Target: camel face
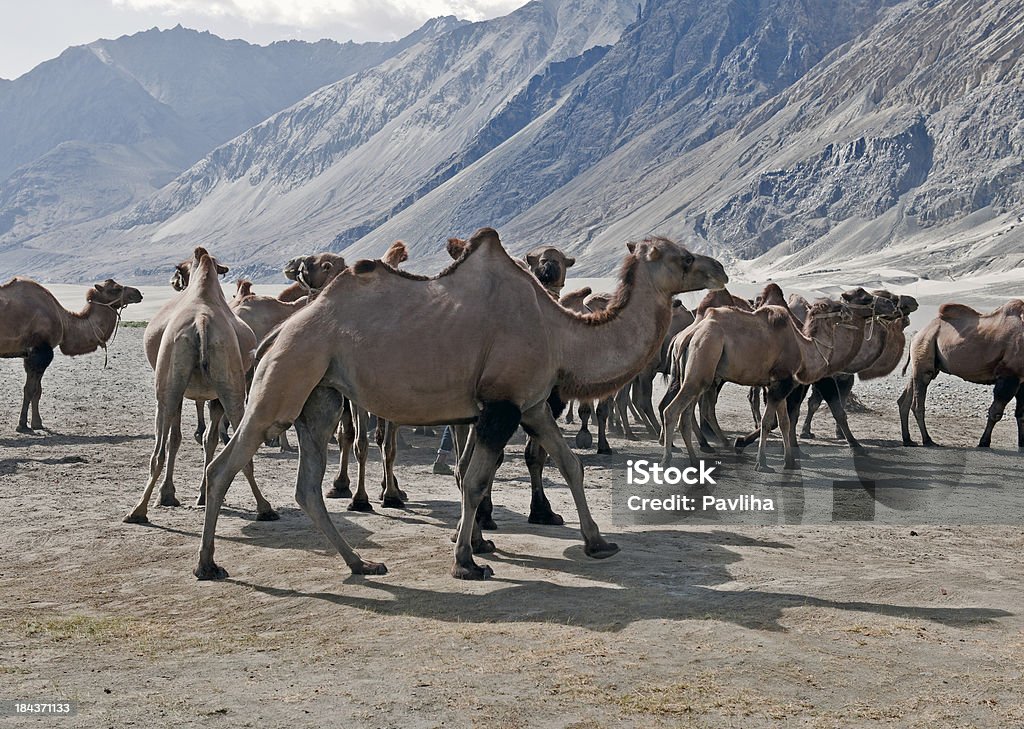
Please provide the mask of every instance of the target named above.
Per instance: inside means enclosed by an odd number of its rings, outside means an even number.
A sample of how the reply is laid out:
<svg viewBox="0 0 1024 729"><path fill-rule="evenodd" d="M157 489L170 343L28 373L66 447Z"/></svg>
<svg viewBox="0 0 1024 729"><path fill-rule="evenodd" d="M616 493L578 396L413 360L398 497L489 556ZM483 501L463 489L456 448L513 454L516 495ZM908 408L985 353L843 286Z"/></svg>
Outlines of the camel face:
<svg viewBox="0 0 1024 729"><path fill-rule="evenodd" d="M708 288L713 290L724 288L729 279L722 264L715 259L694 253L666 238L650 238L639 243L630 243L626 246L637 262L648 271L655 286L670 297L680 293Z"/></svg>
<svg viewBox="0 0 1024 729"><path fill-rule="evenodd" d="M575 262L575 258L567 256L555 247L541 247L526 254L525 259L531 271L544 287L557 293L564 287L567 271Z"/></svg>
<svg viewBox="0 0 1024 729"><path fill-rule="evenodd" d="M854 307L865 308L870 308L872 316L884 318L889 318L902 316L897 306L895 298L891 296L887 297L871 293L859 287L850 291L845 292L840 295L842 301Z"/></svg>
<svg viewBox="0 0 1024 729"><path fill-rule="evenodd" d="M194 255L193 258L187 259L176 266L175 271L169 282L172 287L177 291L182 291L188 286L192 272L199 256ZM228 267L218 263L215 263L218 275L222 276L229 271ZM197 248L196 251L201 251L205 254L205 249Z"/></svg>
<svg viewBox="0 0 1024 729"><path fill-rule="evenodd" d="M104 282L96 284L87 295L87 301L120 309L127 305L141 302L143 297L140 291L134 287L122 286L112 279L108 279Z"/></svg>
<svg viewBox="0 0 1024 729"><path fill-rule="evenodd" d="M312 255L297 257L288 261L283 270L286 277L299 283L310 291L316 291L322 289L327 283L344 270L346 265L342 256L330 253L321 253Z"/></svg>

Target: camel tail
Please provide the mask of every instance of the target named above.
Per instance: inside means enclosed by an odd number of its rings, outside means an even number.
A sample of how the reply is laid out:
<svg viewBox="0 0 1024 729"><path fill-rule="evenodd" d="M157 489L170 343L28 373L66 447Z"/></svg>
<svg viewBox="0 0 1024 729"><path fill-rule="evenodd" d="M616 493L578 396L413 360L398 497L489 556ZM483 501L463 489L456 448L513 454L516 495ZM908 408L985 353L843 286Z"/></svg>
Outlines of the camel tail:
<svg viewBox="0 0 1024 729"><path fill-rule="evenodd" d="M210 364L208 334L209 320L206 315L200 315L196 320L199 348L200 367L202 372L208 373Z"/></svg>

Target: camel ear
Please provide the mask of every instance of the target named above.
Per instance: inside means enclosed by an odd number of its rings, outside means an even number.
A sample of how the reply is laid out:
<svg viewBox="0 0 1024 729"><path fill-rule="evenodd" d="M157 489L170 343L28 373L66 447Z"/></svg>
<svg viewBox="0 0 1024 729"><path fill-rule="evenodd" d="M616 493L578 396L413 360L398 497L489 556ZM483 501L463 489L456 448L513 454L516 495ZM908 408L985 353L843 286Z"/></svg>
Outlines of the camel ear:
<svg viewBox="0 0 1024 729"><path fill-rule="evenodd" d="M631 253L635 253L637 243L633 242L627 242L626 246L629 252Z"/></svg>
<svg viewBox="0 0 1024 729"><path fill-rule="evenodd" d="M223 275L227 273L230 269L228 267L221 264L217 264L217 271L219 275Z"/></svg>
<svg viewBox="0 0 1024 729"><path fill-rule="evenodd" d="M96 283L93 288L97 291L103 291L104 289L104 284L102 283Z"/></svg>
<svg viewBox="0 0 1024 729"><path fill-rule="evenodd" d="M572 267L575 264L576 260L574 257L567 257L564 262L566 268Z"/></svg>
<svg viewBox="0 0 1024 729"><path fill-rule="evenodd" d="M333 264L329 261L325 261L320 264L321 269L324 271L329 271L333 266Z"/></svg>
<svg viewBox="0 0 1024 729"><path fill-rule="evenodd" d="M526 260L528 264L531 268L537 265L539 261L539 255L532 253L526 255Z"/></svg>

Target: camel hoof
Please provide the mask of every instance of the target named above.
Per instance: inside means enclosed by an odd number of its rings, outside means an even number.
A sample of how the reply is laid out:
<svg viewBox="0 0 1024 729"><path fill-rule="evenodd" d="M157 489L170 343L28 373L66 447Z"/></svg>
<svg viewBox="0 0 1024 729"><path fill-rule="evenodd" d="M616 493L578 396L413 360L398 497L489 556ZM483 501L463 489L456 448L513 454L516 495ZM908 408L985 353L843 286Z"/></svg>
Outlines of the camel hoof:
<svg viewBox="0 0 1024 729"><path fill-rule="evenodd" d="M746 445L745 441L741 438L737 437L733 443L733 447L736 452L742 452Z"/></svg>
<svg viewBox="0 0 1024 729"><path fill-rule="evenodd" d="M398 492L399 498L403 501L408 501L408 495L405 491L400 488L398 488Z"/></svg>
<svg viewBox="0 0 1024 729"><path fill-rule="evenodd" d="M564 519L559 515L550 510L545 512L531 512L528 518L528 523L535 524L550 525L559 526L564 525Z"/></svg>
<svg viewBox="0 0 1024 729"><path fill-rule="evenodd" d="M137 514L133 512L126 515L122 520L123 523L130 524L148 524L149 520L147 514Z"/></svg>
<svg viewBox="0 0 1024 729"><path fill-rule="evenodd" d="M755 472L764 473L774 473L777 471L766 464L756 464L754 468Z"/></svg>
<svg viewBox="0 0 1024 729"><path fill-rule="evenodd" d="M906 447L917 447L918 443L917 442L910 439L904 439L903 442L903 446Z"/></svg>
<svg viewBox="0 0 1024 729"><path fill-rule="evenodd" d="M170 507L177 507L181 505L179 500L172 494L166 495L161 495L159 502L159 506Z"/></svg>
<svg viewBox="0 0 1024 729"><path fill-rule="evenodd" d="M492 568L488 566L481 567L472 562L468 565L461 565L457 564L453 566L451 574L457 579L470 580L484 580L492 577L494 573Z"/></svg>
<svg viewBox="0 0 1024 729"><path fill-rule="evenodd" d="M492 540L482 540L474 544L473 545L473 554L488 554L496 551L496 546Z"/></svg>
<svg viewBox="0 0 1024 729"><path fill-rule="evenodd" d="M340 486L336 483L333 487L324 493L324 497L332 499L348 498L352 498L352 492L349 486Z"/></svg>
<svg viewBox="0 0 1024 729"><path fill-rule="evenodd" d="M195 504L197 507L201 507L205 506L206 501L205 498L205 494L201 494L197 499Z"/></svg>
<svg viewBox="0 0 1024 729"><path fill-rule="evenodd" d="M382 499L382 508L388 508L405 509L405 502L400 498L389 496Z"/></svg>
<svg viewBox="0 0 1024 729"><path fill-rule="evenodd" d="M359 501L353 500L347 507L347 511L366 512L372 512L374 511L373 507L368 500L366 501Z"/></svg>
<svg viewBox="0 0 1024 729"><path fill-rule="evenodd" d="M498 527L491 514L487 514L486 516L478 514L477 521L480 529L497 530Z"/></svg>
<svg viewBox="0 0 1024 729"><path fill-rule="evenodd" d="M614 453L612 449L606 445L602 447L600 445L597 450L597 453L601 455L613 455Z"/></svg>
<svg viewBox="0 0 1024 729"><path fill-rule="evenodd" d="M930 439L923 443L924 446L930 448L939 448L943 446L941 446L932 440Z"/></svg>
<svg viewBox="0 0 1024 729"><path fill-rule="evenodd" d="M982 449L987 449L991 447L991 441L983 439L978 443L977 448Z"/></svg>
<svg viewBox="0 0 1024 729"><path fill-rule="evenodd" d="M801 469L799 462L793 462L791 463L784 464L784 470L793 471L797 471Z"/></svg>
<svg viewBox="0 0 1024 729"><path fill-rule="evenodd" d="M16 432L26 434L31 434L35 432L32 429L25 425L20 425L16 428Z"/></svg>
<svg viewBox="0 0 1024 729"><path fill-rule="evenodd" d="M800 432L800 439L806 439L813 440L817 438L811 431Z"/></svg>
<svg viewBox="0 0 1024 729"><path fill-rule="evenodd" d="M590 449L593 445L593 436L587 431L580 431L575 437L575 443L577 448L582 449Z"/></svg>
<svg viewBox="0 0 1024 729"><path fill-rule="evenodd" d="M616 543L602 541L594 545L589 544L585 545L585 554L590 557L596 559L604 559L612 556L621 550Z"/></svg>
<svg viewBox="0 0 1024 729"><path fill-rule="evenodd" d="M194 570L194 574L200 581L215 580L221 580L228 577L228 572L214 562L207 565L200 565Z"/></svg>
<svg viewBox="0 0 1024 729"><path fill-rule="evenodd" d="M708 445L700 445L699 448L701 452L706 453L712 454L716 452L712 446Z"/></svg>
<svg viewBox="0 0 1024 729"><path fill-rule="evenodd" d="M280 519L280 516L275 510L271 509L267 511L258 512L256 516L256 521L276 521Z"/></svg>
<svg viewBox="0 0 1024 729"><path fill-rule="evenodd" d="M377 563L365 560L349 566L353 575L383 575L388 573L386 565L382 563Z"/></svg>
<svg viewBox="0 0 1024 729"><path fill-rule="evenodd" d="M855 445L851 445L851 450L855 455L859 455L863 456L868 454L868 450L862 445L858 444L853 444Z"/></svg>

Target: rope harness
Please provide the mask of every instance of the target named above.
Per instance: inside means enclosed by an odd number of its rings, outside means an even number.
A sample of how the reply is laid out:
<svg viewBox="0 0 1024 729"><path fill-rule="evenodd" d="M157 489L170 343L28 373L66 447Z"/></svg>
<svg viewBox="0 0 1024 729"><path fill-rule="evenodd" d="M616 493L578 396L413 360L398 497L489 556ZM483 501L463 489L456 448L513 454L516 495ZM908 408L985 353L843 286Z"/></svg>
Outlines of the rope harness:
<svg viewBox="0 0 1024 729"><path fill-rule="evenodd" d="M107 307L112 310L115 314L116 319L113 333L108 341L104 341L101 334L96 326L91 319L87 319L99 346L104 352L104 362L103 369L108 369L108 347L116 338L121 322L121 313L128 304L124 301L125 293L124 290L116 304L94 301L89 303Z"/></svg>

